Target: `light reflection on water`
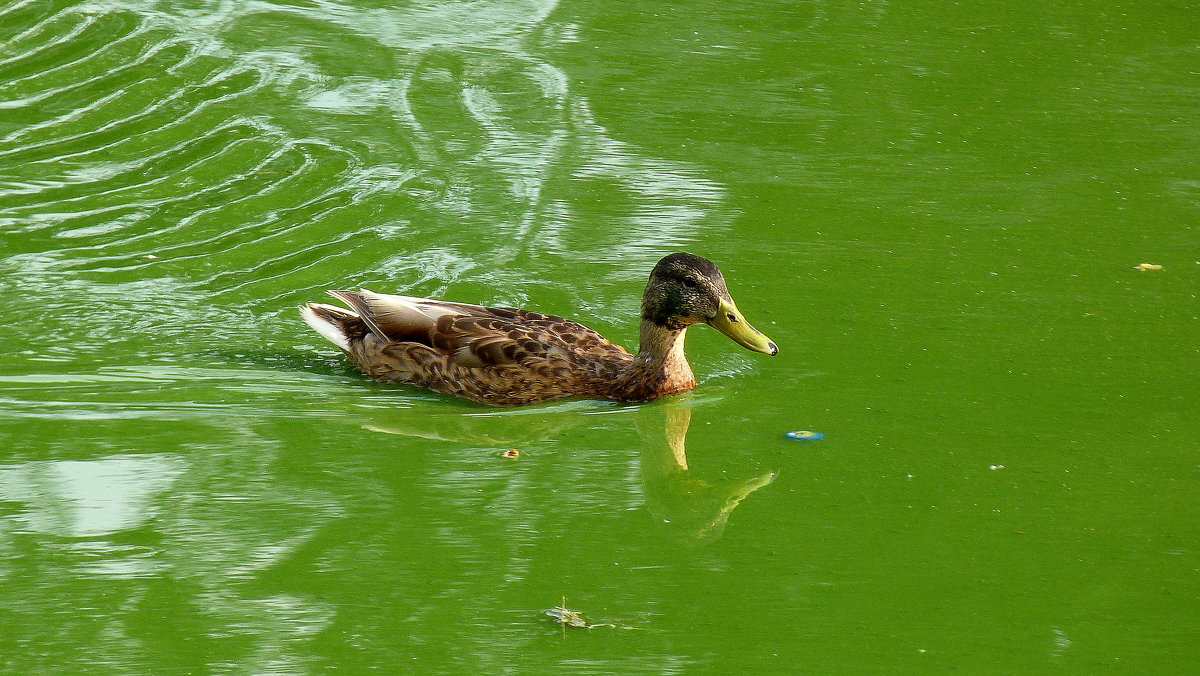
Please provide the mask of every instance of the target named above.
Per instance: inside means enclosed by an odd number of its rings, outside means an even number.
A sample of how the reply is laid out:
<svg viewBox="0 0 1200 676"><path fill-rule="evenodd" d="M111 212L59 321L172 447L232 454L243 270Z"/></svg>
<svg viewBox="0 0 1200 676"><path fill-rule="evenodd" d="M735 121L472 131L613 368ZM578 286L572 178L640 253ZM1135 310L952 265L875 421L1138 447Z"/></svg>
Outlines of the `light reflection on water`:
<svg viewBox="0 0 1200 676"><path fill-rule="evenodd" d="M113 23L103 53L138 54L131 67L149 71L110 97L64 111L45 109L40 123L17 126L5 136L7 222L37 241L38 250L6 259L15 295L48 276L79 275L90 287L146 278L179 280L174 289L120 289L131 304L195 297L217 302L275 303L305 289L361 278L390 289L421 286L440 293L467 275L492 289L556 284L570 294L576 285L529 278L529 273L569 251L592 250L579 267L600 266L588 275L639 275L662 251L684 245L701 223L710 228L723 222L720 188L691 167L647 155L609 136L561 70L541 55L539 45L569 38L570 28L543 24L554 3L444 3L388 9L324 3L308 8L232 3L195 12L168 5L85 3L51 16L23 40L45 40L63 23ZM277 44L280 26L299 31L294 44ZM143 109L122 104L127 100L151 95L159 99ZM86 58L62 66L87 73ZM57 37L69 45L84 28ZM332 264L330 259L363 265L360 269ZM359 72L347 75L348 57Z"/></svg>
<svg viewBox="0 0 1200 676"><path fill-rule="evenodd" d="M208 425L148 421L121 427L143 451L138 454L111 454L117 445L109 422L72 421L74 440L62 434L50 438L37 433L55 429L53 423L27 427L31 435L15 448L18 456L72 455L72 460L36 460L0 466L0 497L6 513L0 555L11 572L2 583L8 598L19 599L20 622L9 622L10 644L26 646L10 656L8 666L26 674L43 663L58 671L105 663L133 671L175 668L188 651L176 647L166 661L155 653L165 645L183 646L196 641L220 644L222 637L254 636L252 649L240 655L239 668L252 669L280 658L291 664L294 657L284 645L325 625L331 611L317 600L284 594L258 595L244 593L242 586L289 555L338 512L336 500L310 488L295 496L274 480L270 467L278 458L277 443L241 428L218 430ZM57 640L66 631L71 641Z"/></svg>
<svg viewBox="0 0 1200 676"><path fill-rule="evenodd" d="M24 532L39 533L64 538L93 538L140 527L153 516L150 504L157 495L168 489L181 471L182 460L178 456L154 455L150 456L117 456L88 461L33 462L0 470L0 494L7 502L19 502L28 506L14 518L16 527Z"/></svg>
<svg viewBox="0 0 1200 676"><path fill-rule="evenodd" d="M664 406L632 407L575 402L506 416L435 415L417 420L452 438L429 448L412 430L377 432L384 420L405 420L404 411L379 409L373 419L251 423L241 418L215 428L209 422L144 420L123 428L145 452L115 455L108 421L73 421L76 439L42 434L55 424L46 422L15 447L31 459L69 455L70 460L38 459L0 465L0 500L4 513L0 558L10 572L0 584L7 598L21 598L21 613L38 618L74 606L77 638L67 650L43 632L58 630L36 622L16 624L19 643L41 646L11 663L23 669L52 653L59 668L96 658L92 641L101 641L100 658L131 666L141 661L153 671L156 661L147 656L157 643L203 639L240 670L288 671L304 667L317 635L357 631L356 651L375 655L395 642L387 633L398 620L419 644L436 636L467 651L449 664L503 663L506 654L540 637L528 597L543 598L544 559L565 556L571 568L604 568L621 550L602 529L589 533L576 522L597 525L631 514L640 529L694 548L718 538L730 511L747 495L770 481L774 474L712 483L690 476L684 442L692 409L683 401ZM361 626L363 615L338 611L379 584L360 577L373 560L387 580L389 619L379 627ZM596 414L637 419L627 443L642 450L580 446ZM360 448L347 449L324 427L365 426ZM521 445L520 460L503 459L499 451L507 444ZM511 617L480 634L478 617ZM428 454L415 466L403 456ZM598 560L579 560L577 552L591 552ZM634 625L646 617L623 617Z"/></svg>

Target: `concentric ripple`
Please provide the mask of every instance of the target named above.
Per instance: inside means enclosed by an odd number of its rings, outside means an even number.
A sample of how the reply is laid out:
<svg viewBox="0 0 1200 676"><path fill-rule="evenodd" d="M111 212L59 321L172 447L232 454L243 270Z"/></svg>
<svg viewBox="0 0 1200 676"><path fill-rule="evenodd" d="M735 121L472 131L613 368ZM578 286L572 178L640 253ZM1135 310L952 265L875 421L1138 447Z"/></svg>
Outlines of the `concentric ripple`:
<svg viewBox="0 0 1200 676"><path fill-rule="evenodd" d="M481 302L523 303L536 286L541 297L576 304L585 298L602 320L627 324L629 299L606 288L579 289L576 280L541 280L538 269L557 268L567 251L604 251L576 264L592 278L638 277L663 248L683 245L698 225L723 221L720 189L688 167L650 157L608 136L559 68L526 48L531 36L570 35L546 29L553 2L475 4L469 13L454 1L383 10L322 1L306 7L230 2L184 10L175 3L15 3L0 11L0 195L0 292L8 301L0 312L0 333L24 348L0 360L3 370L37 377L74 373L84 388L114 381L90 379L97 369L145 362L242 368L266 392L277 383L276 360L237 363L250 348L292 355L296 344L320 346L299 327L291 308L331 287L358 285L417 293L446 293ZM19 399L33 391L6 380L0 387ZM319 359L299 368L328 371ZM197 377L224 389L226 380Z"/></svg>

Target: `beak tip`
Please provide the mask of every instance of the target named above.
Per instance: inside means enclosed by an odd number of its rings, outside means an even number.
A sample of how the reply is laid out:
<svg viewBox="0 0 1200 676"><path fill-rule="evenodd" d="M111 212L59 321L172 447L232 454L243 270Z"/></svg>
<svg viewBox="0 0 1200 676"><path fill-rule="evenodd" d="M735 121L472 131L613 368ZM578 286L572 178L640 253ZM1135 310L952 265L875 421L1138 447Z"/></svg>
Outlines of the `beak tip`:
<svg viewBox="0 0 1200 676"><path fill-rule="evenodd" d="M777 345L773 342L768 342L769 356L774 356L778 354L778 349Z"/></svg>

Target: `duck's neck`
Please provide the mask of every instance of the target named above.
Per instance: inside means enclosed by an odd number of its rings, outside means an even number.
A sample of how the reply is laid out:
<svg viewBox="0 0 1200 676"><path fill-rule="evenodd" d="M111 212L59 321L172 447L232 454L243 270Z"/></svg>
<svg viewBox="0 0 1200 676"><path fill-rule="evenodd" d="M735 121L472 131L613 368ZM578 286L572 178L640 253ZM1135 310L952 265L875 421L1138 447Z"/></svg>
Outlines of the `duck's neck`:
<svg viewBox="0 0 1200 676"><path fill-rule="evenodd" d="M631 389L635 389L647 399L695 388L695 379L684 354L684 342L686 327L675 329L662 326L643 318L640 327L640 346L634 362L628 368L626 382Z"/></svg>

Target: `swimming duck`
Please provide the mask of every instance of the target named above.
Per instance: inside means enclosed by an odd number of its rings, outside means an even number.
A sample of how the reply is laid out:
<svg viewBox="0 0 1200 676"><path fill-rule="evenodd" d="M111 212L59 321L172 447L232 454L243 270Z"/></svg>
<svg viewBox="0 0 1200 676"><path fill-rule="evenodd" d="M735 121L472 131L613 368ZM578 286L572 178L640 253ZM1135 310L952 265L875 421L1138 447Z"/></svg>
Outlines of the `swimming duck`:
<svg viewBox="0 0 1200 676"><path fill-rule="evenodd" d="M707 323L749 350L775 356L779 348L745 320L731 298L720 270L710 260L681 251L662 258L652 270L643 296L640 326L640 347L636 356L585 326L564 318L521 309L485 306L363 291L328 290L351 309L311 302L299 309L306 322L349 356L366 375L381 381L409 383L490 405L511 406L570 397L639 402L692 389L697 384L684 354L684 335L690 324Z"/></svg>

